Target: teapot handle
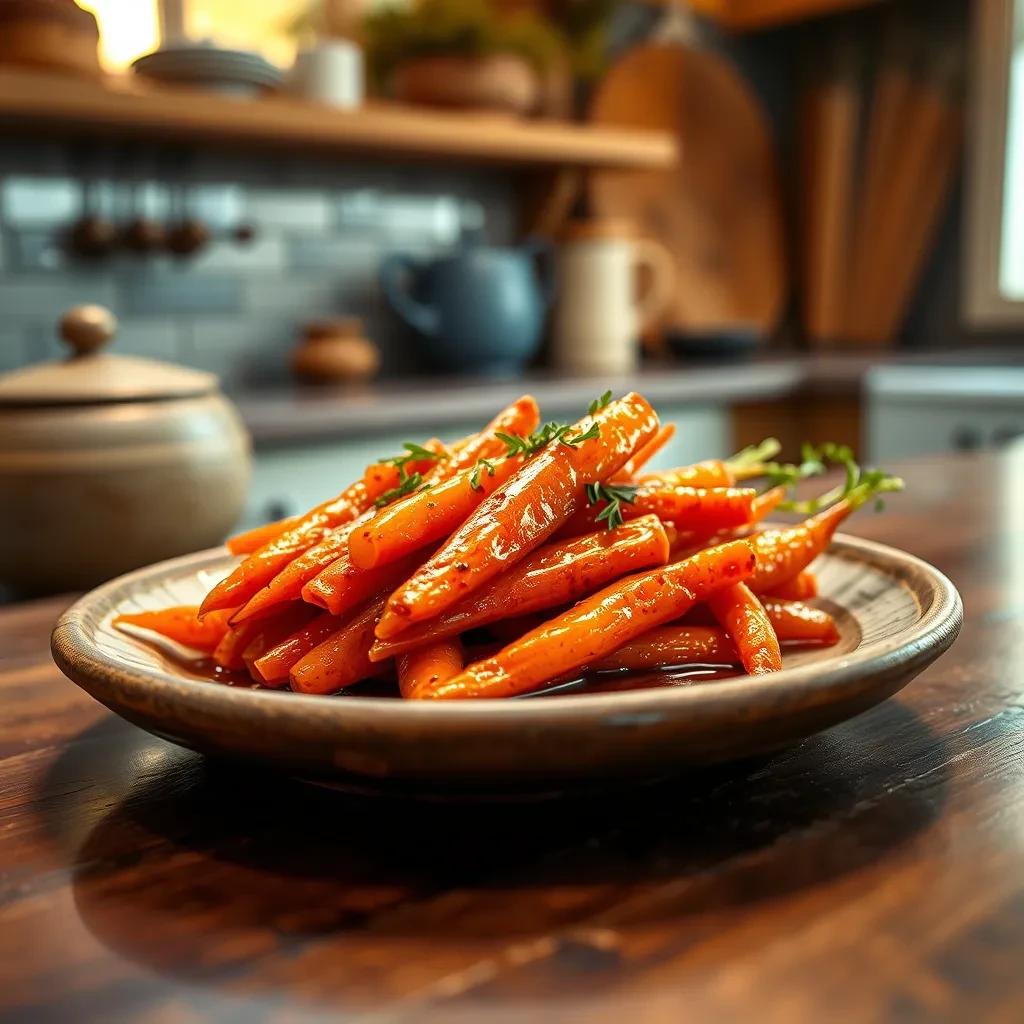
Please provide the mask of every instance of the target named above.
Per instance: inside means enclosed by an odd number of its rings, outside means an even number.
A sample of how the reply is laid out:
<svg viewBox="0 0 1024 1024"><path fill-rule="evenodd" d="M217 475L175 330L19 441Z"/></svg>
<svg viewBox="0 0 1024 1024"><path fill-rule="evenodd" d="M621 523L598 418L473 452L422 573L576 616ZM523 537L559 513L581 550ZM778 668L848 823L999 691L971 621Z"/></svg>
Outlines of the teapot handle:
<svg viewBox="0 0 1024 1024"><path fill-rule="evenodd" d="M547 239L540 236L531 236L525 240L522 246L522 251L536 262L538 266L542 299L545 307L550 305L555 295L557 283L557 277L555 263L555 246Z"/></svg>
<svg viewBox="0 0 1024 1024"><path fill-rule="evenodd" d="M388 300L397 313L410 325L419 332L429 337L436 337L439 332L439 316L436 309L414 298L410 293L407 279L423 269L423 265L413 257L401 254L392 254L384 259L380 268L379 275L382 288Z"/></svg>

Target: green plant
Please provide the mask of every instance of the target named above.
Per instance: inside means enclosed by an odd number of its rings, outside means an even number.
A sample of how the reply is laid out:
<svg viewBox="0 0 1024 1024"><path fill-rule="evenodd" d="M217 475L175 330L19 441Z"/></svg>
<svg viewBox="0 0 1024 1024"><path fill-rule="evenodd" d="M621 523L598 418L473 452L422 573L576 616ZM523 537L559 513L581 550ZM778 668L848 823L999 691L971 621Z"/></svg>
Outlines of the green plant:
<svg viewBox="0 0 1024 1024"><path fill-rule="evenodd" d="M373 11L366 20L364 29L367 59L373 79L379 84L386 82L394 69L404 62L421 57L449 55L477 57L506 53L519 55L540 71L549 68L565 51L564 43L558 31L537 15L525 10L502 14L488 0L420 0L408 6L388 5Z"/></svg>

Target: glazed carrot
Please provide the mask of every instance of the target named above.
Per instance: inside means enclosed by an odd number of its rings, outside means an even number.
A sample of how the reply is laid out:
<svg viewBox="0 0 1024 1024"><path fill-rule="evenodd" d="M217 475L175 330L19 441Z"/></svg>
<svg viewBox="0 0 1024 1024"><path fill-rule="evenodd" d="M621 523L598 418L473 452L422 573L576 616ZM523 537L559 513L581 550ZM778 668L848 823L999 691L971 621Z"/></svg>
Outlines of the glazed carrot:
<svg viewBox="0 0 1024 1024"><path fill-rule="evenodd" d="M708 597L708 606L735 644L745 671L752 676L782 671L782 660L779 642L771 622L762 604L744 583L740 582L722 589Z"/></svg>
<svg viewBox="0 0 1024 1024"><path fill-rule="evenodd" d="M816 597L818 593L818 588L816 576L808 570L804 570L795 577L764 596L783 601L804 601Z"/></svg>
<svg viewBox="0 0 1024 1024"><path fill-rule="evenodd" d="M485 499L515 474L522 464L522 460L516 457L493 462L493 474L486 469L467 468L428 490L421 491L384 509L371 521L352 531L348 538L348 550L354 566L365 569L381 566L401 558L449 535L470 517Z"/></svg>
<svg viewBox="0 0 1024 1024"><path fill-rule="evenodd" d="M505 445L497 435L501 433L526 436L537 429L541 414L536 401L531 395L524 395L500 412L478 433L469 438L440 468L440 472L431 478L439 481L447 479L462 470L474 468L480 459L493 459L505 453Z"/></svg>
<svg viewBox="0 0 1024 1024"><path fill-rule="evenodd" d="M605 479L616 473L635 450L653 436L658 428L657 416L644 397L634 393L596 410L575 425L563 439L552 441L522 466L505 485L488 497L432 558L392 595L377 627L378 638L389 639L414 623L435 617L540 546L564 522L575 513L585 500L584 487L588 482Z"/></svg>
<svg viewBox="0 0 1024 1024"><path fill-rule="evenodd" d="M237 555L249 554L275 539L287 530L292 528L298 524L299 516L293 516L262 525L229 538L226 542L226 546L231 553Z"/></svg>
<svg viewBox="0 0 1024 1024"><path fill-rule="evenodd" d="M231 622L235 625L275 604L301 598L303 587L323 570L347 552L349 535L352 529L372 518L376 510L370 509L363 513L353 522L334 528L319 542L290 561L265 587L257 592L235 615Z"/></svg>
<svg viewBox="0 0 1024 1024"><path fill-rule="evenodd" d="M670 625L656 628L644 633L588 667L592 671L612 671L616 670L645 671L675 666L703 664L708 665L728 665L739 664L739 657L734 643L723 629L711 626L691 625Z"/></svg>
<svg viewBox="0 0 1024 1024"><path fill-rule="evenodd" d="M762 475L769 466L769 461L779 453L781 446L776 438L767 438L759 444L748 447L725 460L719 459L705 460L689 466L655 472L641 477L638 482L659 481L669 485L710 488L733 487L741 480Z"/></svg>
<svg viewBox="0 0 1024 1024"><path fill-rule="evenodd" d="M799 602L788 602L765 599L763 603L765 610L780 641L807 644L833 645L839 641L839 630L833 617L827 612Z"/></svg>
<svg viewBox="0 0 1024 1024"><path fill-rule="evenodd" d="M848 500L842 500L823 511L794 526L763 531L752 536L758 559L758 568L749 582L750 589L759 594L771 592L787 584L801 573L820 554L826 549L838 527L854 510Z"/></svg>
<svg viewBox="0 0 1024 1024"><path fill-rule="evenodd" d="M157 611L123 614L116 617L113 622L114 626L130 625L155 632L185 646L209 653L215 649L228 629L228 619L232 613L232 608L199 620L197 606L177 606Z"/></svg>
<svg viewBox="0 0 1024 1024"><path fill-rule="evenodd" d="M692 465L659 471L640 476L636 482L641 485L673 487L674 486L708 488L726 488L735 486L737 482L735 476L724 460L706 460Z"/></svg>
<svg viewBox="0 0 1024 1024"><path fill-rule="evenodd" d="M431 643L402 655L397 660L399 688L402 698L415 699L421 690L445 682L462 671L465 661L462 646L457 637Z"/></svg>
<svg viewBox="0 0 1024 1024"><path fill-rule="evenodd" d="M652 514L673 525L679 535L691 538L706 538L722 532L751 524L754 520L754 506L758 496L754 489L720 488L707 489L647 483L638 487L632 502L624 502L620 505L622 518L628 521L640 516ZM600 528L602 521L598 518L605 506L605 501L595 505L582 508L559 530L559 536L570 536Z"/></svg>
<svg viewBox="0 0 1024 1024"><path fill-rule="evenodd" d="M326 609L335 615L341 616L370 597L385 591L391 591L419 567L430 553L430 549L414 551L397 561L366 570L354 566L347 549L302 588L301 595L304 601Z"/></svg>
<svg viewBox="0 0 1024 1024"><path fill-rule="evenodd" d="M318 610L300 602L290 602L262 620L263 626L245 647L242 653L244 663L254 680L260 681L254 670L254 664L258 659L307 625L319 615Z"/></svg>
<svg viewBox="0 0 1024 1024"><path fill-rule="evenodd" d="M741 664L735 643L722 628L697 625L669 625L650 630L589 667L593 671L627 670L632 671L647 671L664 667L698 664ZM765 609L781 643L799 645L831 645L838 641L838 631L831 616L812 607L767 602Z"/></svg>
<svg viewBox="0 0 1024 1024"><path fill-rule="evenodd" d="M379 463L369 467L362 478L329 502L322 504L303 516L297 524L249 556L224 580L214 587L201 606L200 615L226 607L243 605L265 586L292 560L322 540L330 530L349 522L371 507L378 498L399 485L399 469L390 463ZM426 461L409 465L409 473L429 469L432 462ZM435 441L425 446L441 455L443 447Z"/></svg>
<svg viewBox="0 0 1024 1024"><path fill-rule="evenodd" d="M755 568L756 557L748 541L741 540L705 550L685 561L624 578L588 598L488 658L470 666L449 681L422 689L420 696L431 699L451 699L512 696L533 691L546 682L597 661L648 630L676 618L718 590L747 578Z"/></svg>
<svg viewBox="0 0 1024 1024"><path fill-rule="evenodd" d="M539 410L533 397L524 396L504 410L445 466L445 475L433 481L430 489L410 495L386 508L371 522L352 532L349 539L349 550L354 566L365 569L386 564L447 536L460 526L485 498L513 474L521 461L517 459L495 460L506 451L506 446L499 434L528 435L535 430L539 421ZM481 460L489 460L486 465L478 465Z"/></svg>
<svg viewBox="0 0 1024 1024"><path fill-rule="evenodd" d="M213 659L220 667L231 670L240 670L245 667L244 654L251 643L258 638L272 620L285 616L289 622L294 622L289 632L297 628L309 618L308 607L299 602L291 602L290 604L274 610L270 613L247 620L238 626L230 628L225 634L213 653Z"/></svg>
<svg viewBox="0 0 1024 1024"><path fill-rule="evenodd" d="M378 674L382 667L369 661L369 651L374 639L374 626L385 605L387 595L381 595L369 601L340 629L306 654L293 665L289 674L292 690L309 694L329 694Z"/></svg>
<svg viewBox="0 0 1024 1024"><path fill-rule="evenodd" d="M287 684L291 667L317 646L346 625L346 620L325 612L318 615L298 630L269 649L251 662L250 671L263 686L278 687Z"/></svg>
<svg viewBox="0 0 1024 1024"><path fill-rule="evenodd" d="M675 435L676 427L674 423L662 424L654 438L638 449L636 453L629 459L616 476L616 480L630 482L649 461L662 450Z"/></svg>
<svg viewBox="0 0 1024 1024"><path fill-rule="evenodd" d="M520 616L570 603L625 575L656 566L664 565L668 557L668 543L664 529L656 517L648 516L610 531L604 529L582 537L553 542L538 549L507 572L495 578L436 618L416 624L389 640L377 640L371 651L371 659L378 660L398 655L420 646L515 616Z"/></svg>

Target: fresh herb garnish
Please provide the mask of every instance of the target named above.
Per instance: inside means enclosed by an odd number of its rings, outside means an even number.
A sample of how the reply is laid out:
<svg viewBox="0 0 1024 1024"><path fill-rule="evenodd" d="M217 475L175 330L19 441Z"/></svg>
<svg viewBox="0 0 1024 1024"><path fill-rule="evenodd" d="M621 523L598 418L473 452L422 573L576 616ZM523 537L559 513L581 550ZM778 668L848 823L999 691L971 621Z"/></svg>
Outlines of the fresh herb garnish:
<svg viewBox="0 0 1024 1024"><path fill-rule="evenodd" d="M586 485L586 491L588 504L595 505L603 501L607 503L597 517L597 522L604 521L608 530L612 530L623 524L622 503L633 504L638 488L628 485L620 485L595 482Z"/></svg>
<svg viewBox="0 0 1024 1024"><path fill-rule="evenodd" d="M380 461L393 465L399 470L400 480L403 481L407 475L407 467L410 462L426 461L431 462L438 462L447 460L450 456L445 452L436 452L412 442L405 442L402 447L406 450L404 454L397 456L384 458Z"/></svg>
<svg viewBox="0 0 1024 1024"><path fill-rule="evenodd" d="M486 470L489 476L493 477L495 473L495 461L482 458L478 460L470 478L470 485L473 490L482 490L483 486L482 481L482 473Z"/></svg>
<svg viewBox="0 0 1024 1024"><path fill-rule="evenodd" d="M612 397L612 390L607 390L598 398L591 402L588 408L589 415L593 415L610 404Z"/></svg>
<svg viewBox="0 0 1024 1024"><path fill-rule="evenodd" d="M398 486L383 493L375 500L375 507L381 508L400 498L417 491L423 483L422 473L417 472L406 474L404 465L400 470L400 482Z"/></svg>
<svg viewBox="0 0 1024 1024"><path fill-rule="evenodd" d="M600 434L600 429L597 423L593 423L587 431L571 438L564 435L559 438L562 443L574 447L587 440L597 438Z"/></svg>
<svg viewBox="0 0 1024 1024"><path fill-rule="evenodd" d="M498 432L496 436L506 445L506 457L521 455L528 458L553 442L559 442L575 448L583 442L600 436L600 429L597 423L593 423L585 432L570 436L574 428L572 424L560 424L553 421L545 424L527 437Z"/></svg>

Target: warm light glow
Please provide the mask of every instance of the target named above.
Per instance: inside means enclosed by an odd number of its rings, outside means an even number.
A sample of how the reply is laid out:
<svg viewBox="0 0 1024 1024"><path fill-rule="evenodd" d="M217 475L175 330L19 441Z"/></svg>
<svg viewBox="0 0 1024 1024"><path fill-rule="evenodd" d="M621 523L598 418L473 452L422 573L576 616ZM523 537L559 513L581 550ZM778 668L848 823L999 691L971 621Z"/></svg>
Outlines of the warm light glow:
<svg viewBox="0 0 1024 1024"><path fill-rule="evenodd" d="M186 5L186 27L190 36L199 39L210 39L224 47L254 50L281 66L288 67L294 58L295 44L285 30L298 11L307 6L306 0L261 0L257 4L250 0L190 0Z"/></svg>
<svg viewBox="0 0 1024 1024"><path fill-rule="evenodd" d="M103 67L110 71L123 70L137 57L156 48L159 41L159 33L156 0L81 0L80 5L94 13L98 19L100 30L100 57Z"/></svg>

